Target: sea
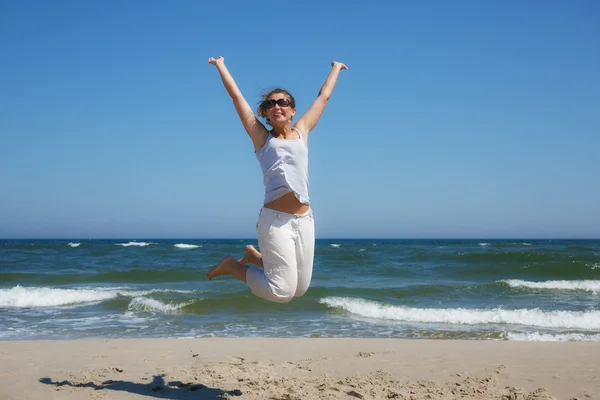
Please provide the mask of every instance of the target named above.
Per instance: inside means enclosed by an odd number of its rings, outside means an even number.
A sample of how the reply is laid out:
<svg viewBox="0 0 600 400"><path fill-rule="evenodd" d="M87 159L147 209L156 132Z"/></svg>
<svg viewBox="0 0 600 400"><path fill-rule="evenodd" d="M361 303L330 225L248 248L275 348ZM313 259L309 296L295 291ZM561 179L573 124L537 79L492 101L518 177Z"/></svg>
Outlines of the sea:
<svg viewBox="0 0 600 400"><path fill-rule="evenodd" d="M209 282L205 276L207 270L227 255L242 257L246 245L259 246L253 239L217 240L191 240L128 239L124 240L0 240L0 340L51 340L102 338L292 337L307 338L393 338L532 341L600 341L600 240L345 240L317 239L313 279L307 294L286 304L272 303L254 296L245 284L231 277L218 277Z"/></svg>

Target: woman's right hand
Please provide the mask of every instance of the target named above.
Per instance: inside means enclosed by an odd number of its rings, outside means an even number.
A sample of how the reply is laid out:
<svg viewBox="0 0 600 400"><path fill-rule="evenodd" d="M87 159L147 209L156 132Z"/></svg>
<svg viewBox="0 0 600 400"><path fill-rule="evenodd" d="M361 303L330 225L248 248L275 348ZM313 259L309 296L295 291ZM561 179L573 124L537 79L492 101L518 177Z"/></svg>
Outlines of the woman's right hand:
<svg viewBox="0 0 600 400"><path fill-rule="evenodd" d="M216 59L212 57L209 58L208 61L209 64L216 66L219 64L223 64L224 62L224 57L220 56L219 55Z"/></svg>
<svg viewBox="0 0 600 400"><path fill-rule="evenodd" d="M331 64L331 66L335 68L336 67L340 69L341 70L346 70L349 68L344 64L340 62L334 61Z"/></svg>

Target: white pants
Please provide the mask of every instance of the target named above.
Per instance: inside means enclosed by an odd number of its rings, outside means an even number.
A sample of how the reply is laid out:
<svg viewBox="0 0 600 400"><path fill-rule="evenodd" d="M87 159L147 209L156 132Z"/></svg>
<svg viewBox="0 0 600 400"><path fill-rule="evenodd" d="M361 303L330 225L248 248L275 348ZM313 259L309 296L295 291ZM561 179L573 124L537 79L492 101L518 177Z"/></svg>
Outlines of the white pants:
<svg viewBox="0 0 600 400"><path fill-rule="evenodd" d="M262 208L256 228L259 246L265 270L254 268L247 268L246 281L254 294L267 300L282 303L288 302L295 296L302 296L307 290L311 281L313 265L315 241L313 214L311 210L301 215L290 214L266 208Z"/></svg>

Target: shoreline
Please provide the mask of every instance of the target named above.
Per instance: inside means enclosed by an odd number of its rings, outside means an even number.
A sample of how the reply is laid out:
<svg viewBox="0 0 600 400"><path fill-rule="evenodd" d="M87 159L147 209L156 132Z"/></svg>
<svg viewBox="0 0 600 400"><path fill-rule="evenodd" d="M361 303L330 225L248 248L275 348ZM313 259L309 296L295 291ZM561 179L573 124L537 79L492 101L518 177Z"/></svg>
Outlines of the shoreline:
<svg viewBox="0 0 600 400"><path fill-rule="evenodd" d="M0 374L8 384L0 386L0 400L49 398L64 399L125 399L148 398L197 399L235 398L246 399L387 399L525 399L600 399L600 342L515 342L511 341L372 338L245 338L141 339L16 340L0 341Z"/></svg>

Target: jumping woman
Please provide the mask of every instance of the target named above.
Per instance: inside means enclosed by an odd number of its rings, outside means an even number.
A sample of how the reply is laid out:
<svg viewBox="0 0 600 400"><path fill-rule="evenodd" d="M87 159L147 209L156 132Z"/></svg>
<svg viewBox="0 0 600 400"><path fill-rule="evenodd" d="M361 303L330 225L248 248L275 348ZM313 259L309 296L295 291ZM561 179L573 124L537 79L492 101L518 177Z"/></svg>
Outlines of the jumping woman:
<svg viewBox="0 0 600 400"><path fill-rule="evenodd" d="M331 95L341 70L348 69L343 63L332 62L330 72L317 97L305 114L292 125L296 110L294 97L285 89L277 88L264 95L258 107L258 116L264 118L270 130L256 117L225 65L223 56L217 58L209 58L208 62L216 67L227 91L231 97L240 119L254 146L254 151L263 172L265 191L264 203L256 228L260 252L252 246L247 246L245 254L239 261L230 256L225 257L220 263L209 270L206 277L210 280L217 276L232 275L247 284L255 295L274 302L287 303L295 296L303 296L311 283L315 244L314 221L309 198L308 151L308 136L319 120ZM263 269L249 268L247 264L256 264Z"/></svg>

